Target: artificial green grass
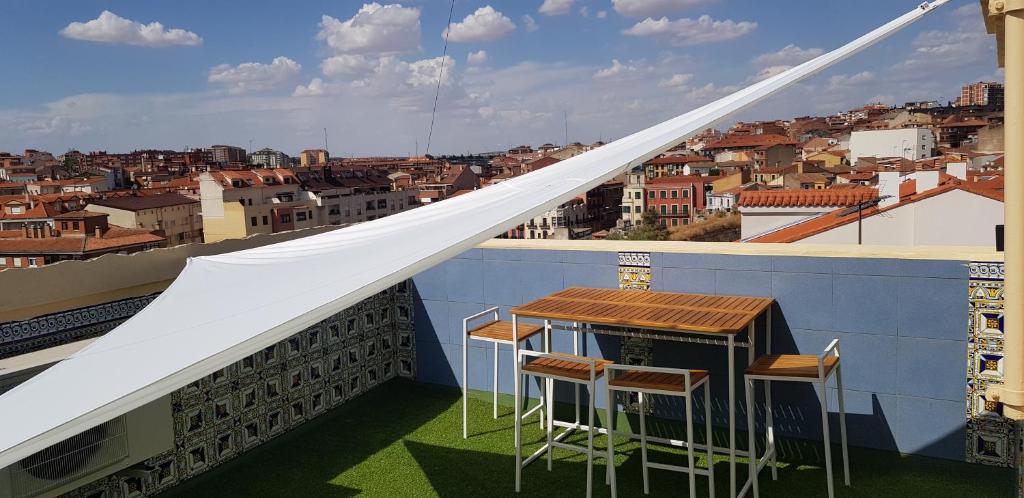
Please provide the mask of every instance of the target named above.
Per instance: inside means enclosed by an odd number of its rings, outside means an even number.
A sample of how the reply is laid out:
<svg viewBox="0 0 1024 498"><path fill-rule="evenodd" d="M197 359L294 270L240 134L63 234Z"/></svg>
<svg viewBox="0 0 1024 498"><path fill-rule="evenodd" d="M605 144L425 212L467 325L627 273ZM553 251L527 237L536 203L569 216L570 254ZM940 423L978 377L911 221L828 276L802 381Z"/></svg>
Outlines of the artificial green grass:
<svg viewBox="0 0 1024 498"><path fill-rule="evenodd" d="M586 479L585 456L556 448L552 473L547 471L543 457L523 471L522 493L514 494L513 419L510 406L501 407L499 419L493 420L489 396L476 395L470 399L470 439L461 438L461 394L456 389L394 380L239 457L169 490L160 497L337 497L362 496L403 497L584 496ZM841 486L841 458L837 446L834 451L837 497L1005 498L1014 495L1014 474L1012 470L850 447L852 487ZM780 462L779 480L772 482L768 468L761 472L761 497L826 497L825 471L816 460L821 451L805 451L808 461ZM616 438L618 496L642 496L639 443ZM687 475L651 469L651 496L687 496ZM649 445L650 461L685 464L684 452ZM525 455L541 446L544 436L535 421L524 425ZM715 463L716 497L728 496L728 461L718 458ZM594 496L610 496L604 483L605 463L603 457L594 464ZM707 496L707 477L697 476L697 496ZM596 435L594 444L604 452L606 438ZM570 441L586 443L585 432L571 437ZM746 467L741 465L738 479L742 484ZM651 425L681 425L665 421ZM707 464L700 457L698 466Z"/></svg>

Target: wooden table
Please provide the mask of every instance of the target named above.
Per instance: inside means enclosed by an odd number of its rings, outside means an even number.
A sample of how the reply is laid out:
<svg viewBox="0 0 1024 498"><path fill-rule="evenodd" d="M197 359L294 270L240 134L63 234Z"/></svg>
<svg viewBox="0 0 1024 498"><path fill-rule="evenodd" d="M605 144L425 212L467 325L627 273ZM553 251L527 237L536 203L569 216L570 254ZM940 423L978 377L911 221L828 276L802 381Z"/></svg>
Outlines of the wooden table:
<svg viewBox="0 0 1024 498"><path fill-rule="evenodd" d="M551 329L573 330L574 334L574 354L579 354L580 332L585 332L671 341L700 343L727 347L728 356L729 410L729 448L714 448L728 454L730 461L730 496L736 497L736 454L747 454L736 450L735 406L736 402L735 350L738 346L748 350L747 364L753 363L755 348L755 322L760 315L766 315L765 339L766 351L770 353L771 333L771 309L774 302L772 298L692 294L593 288L569 288L511 309L514 330L521 318L541 319L545 324L545 343L550 344ZM577 412L575 424L561 424L568 429L586 429L579 422L579 392L577 388ZM518 407L520 392L520 361L516 357L516 394ZM573 327L553 326L552 321L573 322ZM745 330L747 334L745 343L736 340ZM546 396L550 396L550 386L545 386Z"/></svg>

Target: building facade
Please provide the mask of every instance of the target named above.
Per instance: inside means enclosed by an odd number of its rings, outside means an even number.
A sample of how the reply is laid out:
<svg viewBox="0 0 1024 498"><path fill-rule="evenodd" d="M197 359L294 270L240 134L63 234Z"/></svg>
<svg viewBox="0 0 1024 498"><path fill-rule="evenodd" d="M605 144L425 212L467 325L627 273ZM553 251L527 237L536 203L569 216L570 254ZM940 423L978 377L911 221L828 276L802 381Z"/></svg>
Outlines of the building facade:
<svg viewBox="0 0 1024 498"><path fill-rule="evenodd" d="M917 160L932 157L936 144L935 134L930 129L922 128L905 128L903 129L893 129L858 131L852 132L850 140L850 164L856 164L858 159L865 157L898 157L910 160Z"/></svg>
<svg viewBox="0 0 1024 498"><path fill-rule="evenodd" d="M705 204L704 188L705 178L697 176L674 176L653 179L646 182L644 187L647 207L655 211L662 225L672 227L687 225L699 214L703 212Z"/></svg>
<svg viewBox="0 0 1024 498"><path fill-rule="evenodd" d="M105 199L94 199L86 206L86 210L108 214L110 222L116 225L162 232L171 246L181 244L203 242L203 228L201 214L201 203L194 199L174 193L144 196L116 197Z"/></svg>

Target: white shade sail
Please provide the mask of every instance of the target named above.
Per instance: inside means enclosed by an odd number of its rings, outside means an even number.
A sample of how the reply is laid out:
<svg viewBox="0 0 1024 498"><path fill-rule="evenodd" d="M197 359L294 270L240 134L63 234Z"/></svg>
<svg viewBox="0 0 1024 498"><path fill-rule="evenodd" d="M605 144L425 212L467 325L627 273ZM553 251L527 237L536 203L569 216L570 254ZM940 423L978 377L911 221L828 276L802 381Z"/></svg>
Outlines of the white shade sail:
<svg viewBox="0 0 1024 498"><path fill-rule="evenodd" d="M140 406L303 330L335 313L555 207L660 154L690 136L747 107L862 50L915 21L949 0L940 0L919 7L840 48L717 101L594 150L531 173L483 189L420 208L327 233L235 253L191 259L172 285L140 313L77 353L0 397L0 469L33 453Z"/></svg>

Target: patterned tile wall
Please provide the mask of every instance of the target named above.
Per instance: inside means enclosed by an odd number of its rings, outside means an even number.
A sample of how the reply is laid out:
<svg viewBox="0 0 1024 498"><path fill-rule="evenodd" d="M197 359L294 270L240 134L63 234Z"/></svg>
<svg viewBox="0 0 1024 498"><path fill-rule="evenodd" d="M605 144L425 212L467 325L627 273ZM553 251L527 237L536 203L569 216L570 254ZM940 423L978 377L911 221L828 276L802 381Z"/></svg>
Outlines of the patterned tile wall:
<svg viewBox="0 0 1024 498"><path fill-rule="evenodd" d="M647 291L651 290L652 279L651 256L649 252L618 252L618 276L619 288L625 290L640 290ZM620 360L623 364L632 365L651 365L653 356L653 340L636 337L620 337ZM631 413L637 413L639 407L637 395L633 393L616 393L626 412ZM649 404L647 412L653 412L653 406Z"/></svg>
<svg viewBox="0 0 1024 498"><path fill-rule="evenodd" d="M972 262L969 267L969 307L966 392L967 396L966 461L996 466L1011 467L1016 466L1020 443L1014 423L1002 416L1002 404L986 398L986 391L990 386L1003 384L1003 348L1004 336L1003 317L1004 305L1003 296L1005 272L1003 263Z"/></svg>
<svg viewBox="0 0 1024 498"><path fill-rule="evenodd" d="M135 314L151 302L158 294L131 298L40 316L25 320L0 323L0 359L23 354L101 335L111 330Z"/></svg>
<svg viewBox="0 0 1024 498"><path fill-rule="evenodd" d="M413 331L413 302L409 282L404 282L335 315L289 338L171 393L175 443L174 449L64 495L79 498L122 498L154 495L184 480L202 473L290 430L395 377L413 378L415 374L415 337Z"/></svg>

